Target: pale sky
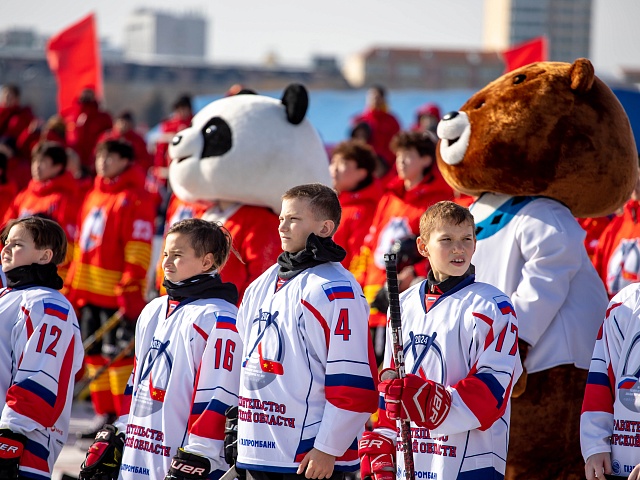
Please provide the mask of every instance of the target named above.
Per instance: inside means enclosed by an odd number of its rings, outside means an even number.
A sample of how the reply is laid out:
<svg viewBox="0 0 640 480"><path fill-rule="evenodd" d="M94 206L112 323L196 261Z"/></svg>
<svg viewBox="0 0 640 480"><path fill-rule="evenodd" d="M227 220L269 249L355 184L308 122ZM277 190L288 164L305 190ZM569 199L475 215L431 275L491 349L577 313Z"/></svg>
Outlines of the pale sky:
<svg viewBox="0 0 640 480"><path fill-rule="evenodd" d="M323 0L319 1L291 0L100 0L58 0L45 2L41 0L15 0L3 2L0 29L11 27L33 27L41 34L53 34L93 11L97 16L99 34L120 47L123 41L123 26L128 15L138 7L148 7L178 14L190 11L201 13L210 20L207 45L207 58L214 63L259 63L271 52L275 53L282 65L308 65L313 54L334 55L340 60L373 46L408 46L424 48L482 48L482 28L483 0ZM598 73L614 73L617 66L640 67L640 0L594 0L591 57Z"/></svg>

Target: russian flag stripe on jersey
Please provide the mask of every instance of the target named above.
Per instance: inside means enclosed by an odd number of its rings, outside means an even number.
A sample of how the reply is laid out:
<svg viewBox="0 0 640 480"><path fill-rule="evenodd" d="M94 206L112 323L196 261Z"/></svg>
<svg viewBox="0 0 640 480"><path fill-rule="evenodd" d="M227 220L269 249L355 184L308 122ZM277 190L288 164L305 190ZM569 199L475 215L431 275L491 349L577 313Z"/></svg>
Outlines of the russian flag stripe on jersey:
<svg viewBox="0 0 640 480"><path fill-rule="evenodd" d="M334 301L336 299L354 299L355 295L352 287L349 282L329 282L322 286L327 297L330 301Z"/></svg>
<svg viewBox="0 0 640 480"><path fill-rule="evenodd" d="M218 400L212 399L201 414L197 414L196 411L202 409L202 404L198 403L193 406L189 421L191 426L190 433L205 438L211 438L219 440L224 439L224 428L226 421L225 412L229 406L223 403Z"/></svg>
<svg viewBox="0 0 640 480"><path fill-rule="evenodd" d="M338 408L356 412L368 412L374 410L379 396L375 388L373 379L354 375L340 374L335 375L327 375L325 379L325 394L328 401Z"/></svg>
<svg viewBox="0 0 640 480"><path fill-rule="evenodd" d="M236 319L232 317L220 315L217 318L216 328L219 329L226 329L230 330L237 331L236 326Z"/></svg>
<svg viewBox="0 0 640 480"><path fill-rule="evenodd" d="M31 468L49 474L48 458L51 453L42 445L32 440L28 440L20 462L23 467Z"/></svg>
<svg viewBox="0 0 640 480"><path fill-rule="evenodd" d="M62 306L55 303L49 302L43 302L44 308L44 313L48 315L53 316L61 320L66 321L68 316L69 310Z"/></svg>

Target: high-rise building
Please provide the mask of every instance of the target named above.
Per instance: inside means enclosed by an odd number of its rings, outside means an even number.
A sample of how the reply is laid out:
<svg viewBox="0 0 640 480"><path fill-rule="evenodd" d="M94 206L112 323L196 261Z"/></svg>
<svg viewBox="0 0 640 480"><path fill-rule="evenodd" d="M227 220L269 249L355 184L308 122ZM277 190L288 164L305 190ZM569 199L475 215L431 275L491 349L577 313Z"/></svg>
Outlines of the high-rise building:
<svg viewBox="0 0 640 480"><path fill-rule="evenodd" d="M484 25L483 33L485 49L505 50L514 45L542 35L547 36L549 60L556 61L573 62L577 57L590 57L590 47L592 8L593 0L485 0Z"/></svg>
<svg viewBox="0 0 640 480"><path fill-rule="evenodd" d="M124 47L125 57L130 59L151 60L156 60L162 57L181 58L187 60L203 60L205 56L207 22L203 15L191 13L185 14L180 16L149 9L139 9L130 15L125 25L125 42Z"/></svg>

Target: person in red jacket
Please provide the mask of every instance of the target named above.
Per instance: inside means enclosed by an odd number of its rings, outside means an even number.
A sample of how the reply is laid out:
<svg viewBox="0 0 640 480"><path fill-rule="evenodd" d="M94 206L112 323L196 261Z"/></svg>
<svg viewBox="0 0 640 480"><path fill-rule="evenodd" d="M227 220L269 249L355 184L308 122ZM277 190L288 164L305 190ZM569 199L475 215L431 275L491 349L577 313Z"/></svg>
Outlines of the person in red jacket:
<svg viewBox="0 0 640 480"><path fill-rule="evenodd" d="M613 218L604 229L598 241L593 258L593 264L604 284L610 299L627 285L640 281L640 170L639 177L631 197L624 206L622 213Z"/></svg>
<svg viewBox="0 0 640 480"><path fill-rule="evenodd" d="M0 145L0 215L9 208L18 190L15 182L11 180L8 171L9 157L10 153Z"/></svg>
<svg viewBox="0 0 640 480"><path fill-rule="evenodd" d="M98 141L100 143L112 139L118 139L123 140L131 144L134 152L134 161L146 172L152 166L153 160L147 149L146 141L135 129L135 122L132 112L125 110L116 117L114 124L112 128L102 133Z"/></svg>
<svg viewBox="0 0 640 480"><path fill-rule="evenodd" d="M16 142L16 146L20 156L31 159L33 150L37 144L44 141L55 142L66 147L66 126L63 118L58 115L53 115L48 119L44 125L40 125L40 122L36 120L31 123L29 127L21 133Z"/></svg>
<svg viewBox="0 0 640 480"><path fill-rule="evenodd" d="M373 331L377 359L381 361L384 348L386 313L375 308L376 298L386 281L384 254L388 254L396 241L419 234L419 218L427 208L438 201L453 199L453 191L443 179L435 162L436 137L429 132L401 132L392 140L392 147L396 154L397 179L389 184L389 189L380 200L369 231L357 258L353 262L356 279L364 286L363 290L366 298L372 306L369 319L369 325ZM410 285L411 279L406 277L413 275L426 277L427 264L409 266L407 271L399 272L399 279L403 284Z"/></svg>
<svg viewBox="0 0 640 480"><path fill-rule="evenodd" d="M383 181L392 180L395 176L395 165L394 167L395 156L390 146L391 139L400 131L400 124L394 115L389 113L386 98L386 89L380 85L374 85L368 90L365 111L354 119L352 123L354 126L364 122L370 127L371 131L369 142L377 154L381 156L386 162L389 167L389 171Z"/></svg>
<svg viewBox="0 0 640 480"><path fill-rule="evenodd" d="M21 92L19 87L14 84L5 84L0 91L0 138L10 137L15 143L23 131L28 129L29 126L35 118L29 106L21 106Z"/></svg>
<svg viewBox="0 0 640 480"><path fill-rule="evenodd" d="M342 218L340 224L333 237L335 242L346 250L346 256L341 262L344 267L349 269L353 259L359 252L365 237L369 230L378 203L383 193L383 188L379 180L373 177L377 162L376 154L371 147L358 140L350 140L338 144L333 151L329 168L333 183L333 187L336 191L342 208Z"/></svg>
<svg viewBox="0 0 640 480"><path fill-rule="evenodd" d="M416 121L410 130L420 132L425 131L429 131L436 135L437 126L441 118L440 108L434 103L429 102L423 105L416 111Z"/></svg>
<svg viewBox="0 0 640 480"><path fill-rule="evenodd" d="M82 335L84 340L119 311L123 321L117 328L106 333L104 337L86 352L87 374L92 375L133 338L137 318L145 304L146 276L150 263L155 214L153 201L144 188L145 175L141 168L133 162L133 149L129 144L118 140L108 140L97 147L95 165L97 174L93 189L87 194L80 212L76 247L67 278L68 298L79 311ZM133 358L126 358L113 365L90 385L91 397L100 425L120 414L125 386L133 365Z"/></svg>
<svg viewBox="0 0 640 480"><path fill-rule="evenodd" d="M73 243L76 231L76 224L79 208L77 183L71 174L66 170L68 158L65 148L60 144L52 142L43 142L35 146L31 166L32 178L27 187L14 197L11 204L4 214L2 225L6 225L8 221L38 214L42 214L58 223L66 233L68 243L66 259L58 266L59 275L64 279L71 259L74 247Z"/></svg>
<svg viewBox="0 0 640 480"><path fill-rule="evenodd" d="M81 163L84 169L91 173L95 173L94 154L99 137L102 133L112 127L112 119L109 113L101 109L95 95L94 90L88 88L82 91L75 105L65 112L62 112L67 128L67 144L77 152L81 160Z"/></svg>
<svg viewBox="0 0 640 480"><path fill-rule="evenodd" d="M168 146L175 134L189 126L193 117L192 104L190 95L185 94L180 96L175 102L172 107L172 115L160 123L160 137L156 144L154 160L154 176L164 185L166 185L170 160L168 156Z"/></svg>

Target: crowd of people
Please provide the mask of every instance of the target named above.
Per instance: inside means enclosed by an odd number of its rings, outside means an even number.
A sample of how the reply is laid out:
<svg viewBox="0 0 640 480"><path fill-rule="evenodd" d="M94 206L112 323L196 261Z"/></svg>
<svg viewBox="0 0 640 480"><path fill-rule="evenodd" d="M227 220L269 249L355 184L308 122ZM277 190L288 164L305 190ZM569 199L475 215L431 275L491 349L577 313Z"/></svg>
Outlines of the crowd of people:
<svg viewBox="0 0 640 480"><path fill-rule="evenodd" d="M415 125L404 131L388 106L384 87L370 88L364 113L354 117L350 137L331 148L327 166L333 186L301 185L282 193L282 211L263 225L264 243L281 246L244 254L237 247L243 232L199 218L208 210L225 204L186 202L170 194L168 146L175 134L189 125L193 114L188 94L177 99L152 153L136 130L133 114L125 110L113 119L90 90L82 91L74 108L42 122L20 100L20 87L5 84L0 99L0 217L3 240L0 315L18 319L16 323L0 322L3 334L0 391L7 394L0 422L0 469L16 478L48 478L67 434L74 379L91 378L90 391L97 422L80 436L95 439L81 468L81 478L218 478L233 464L249 479L274 480L276 475L339 480L346 472L358 470L375 480L391 480L408 467L396 442L396 420L411 421L415 437L447 440L446 446L422 441L414 453L416 470L452 479L455 472L479 475L496 469L494 456L506 459L506 445L491 447L491 440L509 430L510 393L521 372L515 311L506 293L474 280L475 222L467 208L475 199L450 189L436 163L438 108L434 103L418 107ZM587 383L581 429L587 469L610 472L612 463L602 440L613 435L609 414L622 399L604 398L601 391L618 368L617 345L638 334L637 293L640 270L639 183L620 214L579 220L586 232L585 246L612 302L593 353L604 360L589 373L602 381ZM436 335L442 340L441 362L451 369L448 375L423 356L408 360L406 378L378 376L378 369L395 370L394 346L387 330L389 299L386 284L385 253L397 253L403 327ZM153 264L152 241L159 231L165 239L160 260ZM456 451L477 449L476 464L461 464ZM412 324L444 302L429 318L430 326ZM132 401L142 392L161 403ZM474 376L480 365L493 373ZM465 344L465 361L456 356ZM133 346L135 354L117 355ZM633 465L640 459L625 451ZM150 271L156 282L147 286Z"/></svg>

